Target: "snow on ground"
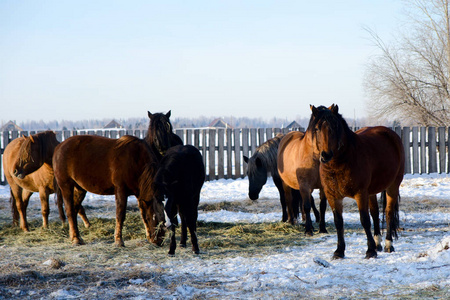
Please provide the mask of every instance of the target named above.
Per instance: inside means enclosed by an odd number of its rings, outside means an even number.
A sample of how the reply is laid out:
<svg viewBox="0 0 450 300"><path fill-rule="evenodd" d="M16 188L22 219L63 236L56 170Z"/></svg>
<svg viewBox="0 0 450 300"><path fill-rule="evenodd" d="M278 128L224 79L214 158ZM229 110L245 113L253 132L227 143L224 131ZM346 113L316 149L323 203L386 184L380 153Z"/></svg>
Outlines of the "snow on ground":
<svg viewBox="0 0 450 300"><path fill-rule="evenodd" d="M232 255L228 258L208 258L207 254L183 259L176 257L161 264L157 262L146 263L141 267L151 269L156 267L164 269L167 282L178 281L180 277L186 277L185 283L177 287L176 292L168 295L168 291L162 289L160 293L161 297L186 298L201 296L211 298L281 298L304 297L327 298L356 297L373 293L378 296L410 296L425 291L444 290L449 297L450 275L450 212L444 209L439 212L419 213L401 211L400 215L402 226L408 225L413 229L400 232L398 241L394 241L395 253L379 253L377 259L365 260L366 238L362 230L345 234L346 247L346 258L342 260L330 260L331 256L336 246L336 236L332 234L316 235L311 243L293 245L266 255L256 254ZM401 187L401 196L422 199L430 198L450 201L450 179L448 175L434 174L430 175L406 175ZM248 180L220 180L205 183L201 196L201 203L211 203L225 201L242 201L247 199ZM214 212L200 212L198 220L220 222L278 222L281 218L280 212L254 214L221 210ZM138 278L131 281L128 289L135 291L136 299L145 299L145 289L140 287L146 280ZM278 192L270 179L260 195L260 199L277 199ZM102 201L114 201L114 197L104 197L89 194L83 203L87 205L101 205ZM359 224L359 215L354 213L344 213L344 224ZM58 290L52 297L72 298L77 295L64 290ZM0 187L0 197L9 197L9 187ZM327 222L333 222L332 214L327 214ZM203 283L199 289L195 281ZM35 193L34 199L39 201ZM130 197L130 202L136 200Z"/></svg>

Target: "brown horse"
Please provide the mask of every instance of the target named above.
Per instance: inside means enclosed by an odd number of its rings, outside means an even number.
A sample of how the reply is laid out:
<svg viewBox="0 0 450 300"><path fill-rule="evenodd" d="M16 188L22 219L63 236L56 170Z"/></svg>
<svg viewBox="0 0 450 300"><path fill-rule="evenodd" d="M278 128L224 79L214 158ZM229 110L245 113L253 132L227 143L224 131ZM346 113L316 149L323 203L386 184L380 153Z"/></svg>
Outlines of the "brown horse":
<svg viewBox="0 0 450 300"><path fill-rule="evenodd" d="M300 191L301 196L303 203L303 209L305 217L305 232L308 236L313 234L313 228L310 213L312 204L314 200L311 195L313 190L319 188L320 190L320 217L315 220L319 219L319 233L327 233L325 223L326 199L322 189L319 173L319 155L312 145L312 135L310 134L297 131L292 131L285 136L281 141L278 150L277 163L278 161L278 171L287 189L292 188ZM291 194L287 192L285 194L287 198Z"/></svg>
<svg viewBox="0 0 450 300"><path fill-rule="evenodd" d="M122 235L122 229L125 218L128 195L136 195L146 231L147 240L161 246L165 232L164 227L160 225L165 221L163 201L163 192L153 183L158 164L156 156L145 141L132 136L124 136L118 139L111 139L98 136L81 135L68 138L56 147L53 157L53 165L55 177L62 193L69 224L70 239L74 245L83 244L77 225L76 212L81 204L74 200L74 193L87 191L102 195L115 195L116 203L116 215L115 242L116 246L124 246Z"/></svg>
<svg viewBox="0 0 450 300"><path fill-rule="evenodd" d="M52 158L55 147L59 144L53 131L47 131L26 137L18 138L7 145L4 151L3 160L3 166L6 179L10 185L11 193L11 203L13 215L13 224L18 225L20 216L20 228L27 233L29 230L26 218L26 210L31 196L33 192L39 192L41 203L41 209L43 220L43 227L48 229L49 201L49 195L55 192L56 187L54 182L54 178L52 166ZM61 220L65 222L65 217L62 205L62 200L59 196L57 203L59 210ZM80 214L87 228L90 224L85 215L83 207L80 207Z"/></svg>
<svg viewBox="0 0 450 300"><path fill-rule="evenodd" d="M368 249L366 253L366 258L377 257L376 244L370 230L371 225L368 208L372 209L371 203L378 193L386 191L386 209L387 229L385 251L390 252L394 251L392 244L392 236L397 237L397 231L399 223L398 211L399 187L403 179L405 159L403 146L400 138L394 131L382 126L363 128L355 133L351 131L346 122L338 112L338 106L333 104L329 109L322 106L318 108L311 106L312 116L307 130L315 139L316 150L320 155L320 176L328 202L333 211L338 240L337 249L334 253L333 258L343 258L345 250L344 231L342 214L343 208L342 201L344 197L350 197L355 199L359 208L361 223L365 231L368 242Z"/></svg>

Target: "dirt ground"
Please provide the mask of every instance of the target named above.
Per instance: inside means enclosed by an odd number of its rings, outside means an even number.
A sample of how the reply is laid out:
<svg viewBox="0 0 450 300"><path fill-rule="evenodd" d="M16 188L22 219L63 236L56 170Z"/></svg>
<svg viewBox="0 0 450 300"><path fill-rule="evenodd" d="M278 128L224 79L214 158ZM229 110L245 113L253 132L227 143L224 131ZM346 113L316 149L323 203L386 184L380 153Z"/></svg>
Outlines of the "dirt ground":
<svg viewBox="0 0 450 300"><path fill-rule="evenodd" d="M162 290L175 290L186 280L192 281L188 274L179 276L175 281L167 281L164 276L164 271L156 262L172 259L167 255L168 245L161 248L149 244L143 239L144 235L136 204L129 203L127 219L124 230L125 248L117 248L113 246L114 216L115 209L113 201L99 201L98 205L85 205L86 212L97 229L95 233L88 229L82 229L81 233L89 246L71 247L67 234L67 228L63 229L57 215L57 211L52 199L50 229L41 229L40 204L38 199L32 199L28 211L28 219L31 229L31 233L23 233L20 229L11 227L11 217L8 199L0 198L0 299L64 299L68 298L83 299L111 299L136 298L140 294L139 289L150 291L149 298L171 298L158 294ZM222 225L199 224L199 229L207 238L201 237L201 248L210 248L208 254L211 258L233 255L244 255L250 251L272 251L278 246L273 246L271 241L256 241L257 245L253 249L238 243L228 245L223 238L224 232L231 230L229 225ZM223 210L257 213L267 213L281 210L277 199L263 199L255 202L248 200L237 202L223 202L216 204L201 204L199 209L205 211ZM450 202L439 199L413 199L403 198L400 205L401 211L416 212L449 212ZM283 243L288 244L302 233L301 225L289 230L288 226L283 228L286 232ZM346 199L344 206L345 212L356 212L357 208L353 199ZM149 279L142 285L136 285L137 290L129 289L130 282L141 278ZM187 249L177 249L177 258L192 257L192 253ZM202 286L215 283L199 279L197 285ZM257 237L257 230L267 230L262 227L254 229ZM242 230L248 230L251 236L252 230L241 226ZM63 293L67 290L71 290L70 296ZM335 226L327 223L328 228ZM148 264L155 266L149 269ZM241 247L247 247L244 252ZM331 213L328 207L327 214Z"/></svg>

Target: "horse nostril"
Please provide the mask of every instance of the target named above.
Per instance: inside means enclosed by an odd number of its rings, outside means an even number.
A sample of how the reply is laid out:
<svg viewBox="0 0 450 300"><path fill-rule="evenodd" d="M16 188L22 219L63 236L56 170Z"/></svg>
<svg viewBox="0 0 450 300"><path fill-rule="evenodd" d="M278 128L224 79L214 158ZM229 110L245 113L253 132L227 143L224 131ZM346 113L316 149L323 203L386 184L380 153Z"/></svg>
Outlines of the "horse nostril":
<svg viewBox="0 0 450 300"><path fill-rule="evenodd" d="M328 153L324 151L322 151L321 154L320 158L321 162L325 163L329 162L332 158L333 156L333 152L331 151Z"/></svg>

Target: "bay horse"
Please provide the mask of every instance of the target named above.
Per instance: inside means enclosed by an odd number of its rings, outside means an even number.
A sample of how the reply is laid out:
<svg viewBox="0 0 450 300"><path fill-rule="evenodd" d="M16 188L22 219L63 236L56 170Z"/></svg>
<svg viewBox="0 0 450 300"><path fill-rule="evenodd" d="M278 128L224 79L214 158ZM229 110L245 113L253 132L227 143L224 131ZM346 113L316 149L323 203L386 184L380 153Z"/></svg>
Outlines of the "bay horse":
<svg viewBox="0 0 450 300"><path fill-rule="evenodd" d="M175 232L175 227L178 223L177 214L179 214L181 221L181 236L180 243L181 247L186 247L187 235L187 229L189 229L191 238L192 250L195 254L199 254L198 238L196 233L197 229L198 207L200 199L200 194L205 178L205 170L202 157L198 149L191 145L177 145L168 149L162 160L155 179L157 185L162 186L167 199L165 210L169 221L167 225L172 230L171 237L169 255L174 255L176 247Z"/></svg>
<svg viewBox="0 0 450 300"><path fill-rule="evenodd" d="M282 222L288 222L292 224L295 224L299 215L299 206L302 207L302 200L298 190L292 189L284 184L279 174L277 166L277 154L279 145L281 140L285 135L280 133L273 138L265 142L256 148L255 152L251 157L243 156L244 161L248 164L247 173L249 184L249 191L248 195L251 200L256 200L259 198L259 194L266 182L269 174L272 176L274 183L278 190L280 197L280 201L282 209ZM319 220L319 214L313 202L312 207L316 216L317 220ZM285 190L289 195L285 198Z"/></svg>
<svg viewBox="0 0 450 300"><path fill-rule="evenodd" d="M11 200L11 205L13 217L13 224L17 226L20 217L20 227L25 233L29 231L26 215L26 211L31 195L35 192L39 192L43 222L43 228L48 228L49 202L49 195L58 190L54 178L52 166L52 158L55 147L59 144L53 131L46 131L40 133L15 139L6 146L3 156L3 166L6 179L10 186ZM57 205L59 210L60 218L64 224L65 218L61 197L57 197ZM83 220L86 227L91 226L85 214L83 207L80 207L79 213ZM77 197L84 197L83 194Z"/></svg>
<svg viewBox="0 0 450 300"><path fill-rule="evenodd" d="M327 201L324 193L322 187L319 174L319 156L318 152L314 150L312 136L309 132L304 133L299 131L292 131L285 135L280 142L277 155L277 163L279 175L287 188L299 190L303 204L303 208L305 219L305 233L308 235L313 235L313 227L310 214L312 206L315 212L316 220L319 220L319 233L327 233L325 222L326 205ZM314 200L311 194L314 189L320 189L320 203L319 205L320 215L318 215L314 204ZM287 197L290 194L286 193Z"/></svg>
<svg viewBox="0 0 450 300"><path fill-rule="evenodd" d="M399 224L398 210L399 206L399 187L403 179L405 160L405 156L402 142L399 136L393 131L386 127L380 126L364 128L356 132L352 131L338 110L338 106L334 104L328 108L311 106L312 114L307 131L314 136L316 149L320 156L320 176L328 202L333 211L338 240L337 248L332 258L337 259L344 257L345 248L343 220L342 216L343 208L342 201L344 197L350 197L356 200L359 210L361 223L365 231L367 238L368 249L366 253L366 258L377 257L377 244L371 233L371 224L368 210L373 208L373 198L376 202L376 194L385 191L386 197L386 219L387 227L385 253L394 251L392 244L393 237L397 237L397 231Z"/></svg>
<svg viewBox="0 0 450 300"><path fill-rule="evenodd" d="M154 180L158 165L158 159L146 142L136 137L125 135L118 139L112 139L100 136L81 135L70 137L56 147L53 156L53 165L55 177L63 197L69 224L69 235L73 245L78 245L84 243L80 236L77 225L76 212L81 204L74 200L74 193L88 191L95 194L106 195L115 195L116 209L115 246L124 246L122 235L122 229L125 218L128 196L132 195L136 196L146 232L146 236L148 240L158 245L162 245L165 229L159 224L164 222L163 194L156 186Z"/></svg>

